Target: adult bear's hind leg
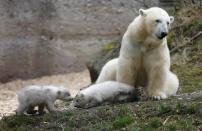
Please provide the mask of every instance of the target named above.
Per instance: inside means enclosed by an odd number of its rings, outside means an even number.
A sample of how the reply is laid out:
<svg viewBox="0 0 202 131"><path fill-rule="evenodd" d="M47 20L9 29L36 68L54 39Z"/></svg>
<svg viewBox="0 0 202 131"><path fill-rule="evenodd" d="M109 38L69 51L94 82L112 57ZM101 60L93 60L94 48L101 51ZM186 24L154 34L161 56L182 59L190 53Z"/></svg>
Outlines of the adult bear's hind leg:
<svg viewBox="0 0 202 131"><path fill-rule="evenodd" d="M117 59L113 59L106 63L103 67L98 78L96 82L96 84L101 83L105 81L111 81L109 80L114 81L116 81L116 77L117 65L118 59L116 58Z"/></svg>
<svg viewBox="0 0 202 131"><path fill-rule="evenodd" d="M178 78L175 74L170 71L169 72L167 77L166 88L165 86L165 91L168 97L169 96L176 95L177 92L179 87L179 82Z"/></svg>

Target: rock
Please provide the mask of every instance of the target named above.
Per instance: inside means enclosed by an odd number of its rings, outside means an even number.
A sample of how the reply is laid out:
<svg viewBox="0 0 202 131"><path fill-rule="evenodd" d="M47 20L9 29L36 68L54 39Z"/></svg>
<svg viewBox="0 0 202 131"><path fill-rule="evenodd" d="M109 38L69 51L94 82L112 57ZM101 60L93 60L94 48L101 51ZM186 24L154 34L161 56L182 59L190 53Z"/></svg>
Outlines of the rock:
<svg viewBox="0 0 202 131"><path fill-rule="evenodd" d="M93 84L96 81L101 70L105 63L106 63L110 60L114 58L118 57L119 52L121 44L121 40L118 40L116 41L105 45L102 50L98 53L88 62L87 61L87 66L90 73L91 81Z"/></svg>
<svg viewBox="0 0 202 131"><path fill-rule="evenodd" d="M43 0L35 1L19 0L18 1L12 0L0 0L0 49L0 82L5 82L19 78L25 79L43 76L43 75L47 75L65 73L79 71L85 68L85 62L89 60L94 53L99 51L105 44L118 39L125 31L128 25L138 13L139 8L147 8L155 6L165 7L169 5L173 7L179 6L175 3L179 3L184 6L197 4L201 4L201 0L184 0L180 2L177 2L173 0L128 0L126 1L120 0ZM110 55L106 51L103 55ZM95 74L97 73L92 71L91 74Z"/></svg>
<svg viewBox="0 0 202 131"><path fill-rule="evenodd" d="M20 0L17 1L13 0L0 0L0 50L0 82L5 82L19 78L26 79L48 75L73 72L83 70L85 67L85 62L106 43L116 40L119 36L119 34L123 33L129 23L133 20L134 16L138 13L138 8L146 6L144 5L151 6L158 4L158 0L141 0L137 1L131 0L127 1L117 0L52 0L38 0L34 1Z"/></svg>

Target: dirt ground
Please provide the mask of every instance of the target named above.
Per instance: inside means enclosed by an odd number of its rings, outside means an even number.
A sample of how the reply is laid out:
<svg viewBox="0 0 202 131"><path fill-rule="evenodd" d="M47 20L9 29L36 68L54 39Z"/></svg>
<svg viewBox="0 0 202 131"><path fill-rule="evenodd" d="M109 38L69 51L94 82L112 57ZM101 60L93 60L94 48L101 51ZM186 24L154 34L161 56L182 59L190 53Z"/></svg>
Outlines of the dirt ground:
<svg viewBox="0 0 202 131"><path fill-rule="evenodd" d="M23 87L27 85L35 85L33 84L40 85L53 85L57 86L62 85L69 88L70 91L73 97L79 90L79 89L90 84L90 78L88 70L85 70L81 72L72 73L61 75L47 76L35 79L27 80L17 80L4 84L0 84L0 119L3 117L1 116L13 114L15 109L17 108L17 104L18 105L16 92L20 90Z"/></svg>

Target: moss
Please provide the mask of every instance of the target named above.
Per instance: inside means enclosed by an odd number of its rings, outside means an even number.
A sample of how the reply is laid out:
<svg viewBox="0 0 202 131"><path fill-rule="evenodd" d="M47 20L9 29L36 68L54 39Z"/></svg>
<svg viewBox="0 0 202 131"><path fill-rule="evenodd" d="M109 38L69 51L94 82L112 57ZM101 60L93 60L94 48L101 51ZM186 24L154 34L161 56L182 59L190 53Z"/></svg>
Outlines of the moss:
<svg viewBox="0 0 202 131"><path fill-rule="evenodd" d="M117 48L117 43L116 42L112 42L107 44L103 47L104 52L105 51L111 50Z"/></svg>

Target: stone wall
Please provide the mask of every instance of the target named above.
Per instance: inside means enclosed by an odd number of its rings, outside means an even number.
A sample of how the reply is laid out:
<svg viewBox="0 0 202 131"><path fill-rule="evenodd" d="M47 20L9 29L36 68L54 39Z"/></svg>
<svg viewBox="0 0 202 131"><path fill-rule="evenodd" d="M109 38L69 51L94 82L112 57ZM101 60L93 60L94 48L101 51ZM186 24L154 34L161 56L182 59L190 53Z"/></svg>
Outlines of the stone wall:
<svg viewBox="0 0 202 131"><path fill-rule="evenodd" d="M137 14L140 7L144 7L145 8L158 5L158 0L101 0L1 0L0 3L0 82L6 82L18 78L27 79L47 75L62 73L66 73L74 71L79 71L85 68L85 61L89 59L91 55L98 51L103 45L118 38L126 29L129 24Z"/></svg>

